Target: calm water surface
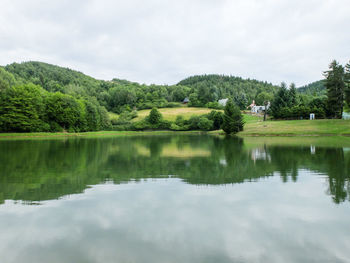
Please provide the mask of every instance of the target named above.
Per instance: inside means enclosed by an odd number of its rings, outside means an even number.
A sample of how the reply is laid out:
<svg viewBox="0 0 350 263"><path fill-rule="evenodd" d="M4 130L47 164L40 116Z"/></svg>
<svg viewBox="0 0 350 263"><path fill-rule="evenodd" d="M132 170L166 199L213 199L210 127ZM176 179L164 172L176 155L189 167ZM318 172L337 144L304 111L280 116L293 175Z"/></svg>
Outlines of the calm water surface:
<svg viewBox="0 0 350 263"><path fill-rule="evenodd" d="M89 139L26 140L0 141L0 263L75 262L100 263L119 262L350 262L350 147L322 147L309 143L263 143L254 139L221 138L209 136L171 136L126 137Z"/></svg>

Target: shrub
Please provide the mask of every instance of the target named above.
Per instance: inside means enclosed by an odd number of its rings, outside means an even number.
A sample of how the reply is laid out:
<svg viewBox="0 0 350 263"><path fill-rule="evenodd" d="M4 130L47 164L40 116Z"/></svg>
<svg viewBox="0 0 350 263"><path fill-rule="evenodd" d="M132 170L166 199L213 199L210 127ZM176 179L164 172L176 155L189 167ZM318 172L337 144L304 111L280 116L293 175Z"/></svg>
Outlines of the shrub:
<svg viewBox="0 0 350 263"><path fill-rule="evenodd" d="M216 130L220 129L223 122L223 113L218 111L211 111L208 115L208 119L213 121L213 129Z"/></svg>
<svg viewBox="0 0 350 263"><path fill-rule="evenodd" d="M205 117L200 117L198 124L198 128L201 130L206 130L204 131L212 130L213 128L213 124L214 122Z"/></svg>
<svg viewBox="0 0 350 263"><path fill-rule="evenodd" d="M150 124L158 124L161 120L162 116L160 112L159 112L157 108L154 107L150 112L150 113L147 120Z"/></svg>
<svg viewBox="0 0 350 263"><path fill-rule="evenodd" d="M200 118L201 117L197 116L193 115L193 117L192 115L188 121L189 129L191 130L195 130L199 129L198 122L199 124Z"/></svg>

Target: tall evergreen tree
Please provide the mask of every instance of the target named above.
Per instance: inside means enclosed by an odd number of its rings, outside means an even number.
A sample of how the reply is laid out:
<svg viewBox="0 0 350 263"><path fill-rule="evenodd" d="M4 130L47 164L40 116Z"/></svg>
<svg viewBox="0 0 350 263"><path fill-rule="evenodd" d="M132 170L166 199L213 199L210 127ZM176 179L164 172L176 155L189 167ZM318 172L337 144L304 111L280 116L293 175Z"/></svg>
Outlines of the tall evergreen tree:
<svg viewBox="0 0 350 263"><path fill-rule="evenodd" d="M242 114L238 106L234 104L232 100L230 99L229 99L226 104L224 111L223 121L222 128L226 134L234 134L238 132L243 130L244 123Z"/></svg>
<svg viewBox="0 0 350 263"><path fill-rule="evenodd" d="M289 91L289 105L287 106L292 107L297 105L297 92L296 87L294 83L291 83Z"/></svg>
<svg viewBox="0 0 350 263"><path fill-rule="evenodd" d="M337 61L333 60L329 66L329 70L324 73L326 78L325 83L327 90L327 94L328 98L327 101L328 113L329 117L334 118L342 118L344 95L345 82L344 84L344 70L343 66L338 63Z"/></svg>
<svg viewBox="0 0 350 263"><path fill-rule="evenodd" d="M349 108L350 106L350 60L349 63L346 64L345 69L344 79L345 83L345 99L348 106Z"/></svg>
<svg viewBox="0 0 350 263"><path fill-rule="evenodd" d="M289 91L287 90L287 86L283 81L280 88L273 101L271 105L271 114L272 114L274 118L280 118L281 116L281 109L285 107L288 107L290 103L289 95Z"/></svg>

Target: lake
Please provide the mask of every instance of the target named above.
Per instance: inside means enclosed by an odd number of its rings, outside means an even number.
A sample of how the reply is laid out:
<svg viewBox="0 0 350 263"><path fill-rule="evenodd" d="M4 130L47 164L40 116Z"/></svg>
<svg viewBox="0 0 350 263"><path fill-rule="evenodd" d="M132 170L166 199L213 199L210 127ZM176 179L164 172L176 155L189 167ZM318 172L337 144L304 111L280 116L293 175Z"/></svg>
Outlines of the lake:
<svg viewBox="0 0 350 263"><path fill-rule="evenodd" d="M144 136L56 139L0 140L0 263L75 262L99 263L120 262L329 262L350 262L350 148L349 139L335 138L230 138L202 135L162 135L158 136Z"/></svg>

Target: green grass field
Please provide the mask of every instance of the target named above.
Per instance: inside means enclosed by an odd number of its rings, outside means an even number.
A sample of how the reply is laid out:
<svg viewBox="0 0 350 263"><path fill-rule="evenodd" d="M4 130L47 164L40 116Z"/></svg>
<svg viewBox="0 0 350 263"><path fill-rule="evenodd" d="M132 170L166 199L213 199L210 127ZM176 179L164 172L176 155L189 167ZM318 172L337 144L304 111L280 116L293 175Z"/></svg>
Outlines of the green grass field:
<svg viewBox="0 0 350 263"><path fill-rule="evenodd" d="M338 135L350 135L350 120L297 120L275 121L268 121L264 122L260 119L255 121L251 120L244 125L244 130L238 134L241 136L260 136L293 135L306 135L310 136L313 135L317 136Z"/></svg>
<svg viewBox="0 0 350 263"><path fill-rule="evenodd" d="M213 110L213 109L204 108L186 107L181 107L177 108L160 108L159 111L162 115L165 120L171 121L175 121L175 120L178 115L182 115L185 119L189 119L191 116L196 115L201 115L206 114ZM136 113L138 113L138 117L134 119L133 120L133 121L137 121L141 120L150 114L150 109L146 109L148 110L141 110Z"/></svg>

